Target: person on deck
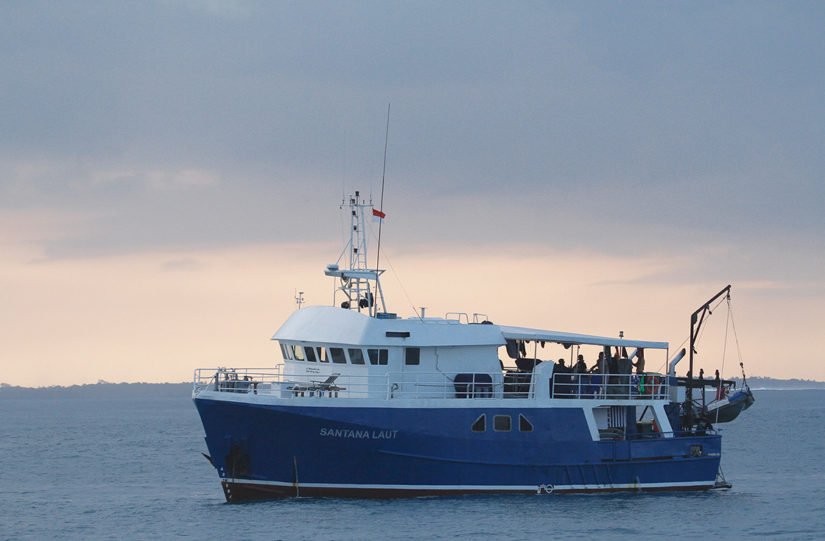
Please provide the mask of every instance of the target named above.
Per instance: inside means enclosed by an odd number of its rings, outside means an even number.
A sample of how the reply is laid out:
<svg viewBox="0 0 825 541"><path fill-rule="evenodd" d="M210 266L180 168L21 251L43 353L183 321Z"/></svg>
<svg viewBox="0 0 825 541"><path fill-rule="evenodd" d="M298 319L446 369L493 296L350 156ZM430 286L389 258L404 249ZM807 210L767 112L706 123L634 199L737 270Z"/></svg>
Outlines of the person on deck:
<svg viewBox="0 0 825 541"><path fill-rule="evenodd" d="M617 347L616 354L610 357L608 361L608 371L612 374L619 374L619 363L620 355Z"/></svg>
<svg viewBox="0 0 825 541"><path fill-rule="evenodd" d="M606 373L606 364L604 360L604 352L599 352L597 360L595 364L590 368L589 372L594 373L598 373L602 374Z"/></svg>
<svg viewBox="0 0 825 541"><path fill-rule="evenodd" d="M721 380L718 368L715 372L714 384L713 384L716 389L716 394L715 399L720 400L725 397L725 390Z"/></svg>
<svg viewBox="0 0 825 541"><path fill-rule="evenodd" d="M578 354L577 361L574 367L574 372L582 374L587 372L587 367L582 354Z"/></svg>
<svg viewBox="0 0 825 541"><path fill-rule="evenodd" d="M643 374L645 370L645 366L644 349L642 348L638 348L636 356L636 361L632 363L636 370L636 374L639 375Z"/></svg>

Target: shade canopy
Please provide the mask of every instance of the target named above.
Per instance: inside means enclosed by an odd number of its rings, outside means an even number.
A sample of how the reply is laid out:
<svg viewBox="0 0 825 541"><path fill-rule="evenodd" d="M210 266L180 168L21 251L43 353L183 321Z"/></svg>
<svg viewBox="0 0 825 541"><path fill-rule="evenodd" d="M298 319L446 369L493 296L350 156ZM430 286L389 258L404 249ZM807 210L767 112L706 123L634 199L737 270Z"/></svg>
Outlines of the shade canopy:
<svg viewBox="0 0 825 541"><path fill-rule="evenodd" d="M670 346L668 342L661 342L637 340L560 332L508 326L500 326L502 334L505 339L555 342L564 344L612 346L657 349L666 349Z"/></svg>

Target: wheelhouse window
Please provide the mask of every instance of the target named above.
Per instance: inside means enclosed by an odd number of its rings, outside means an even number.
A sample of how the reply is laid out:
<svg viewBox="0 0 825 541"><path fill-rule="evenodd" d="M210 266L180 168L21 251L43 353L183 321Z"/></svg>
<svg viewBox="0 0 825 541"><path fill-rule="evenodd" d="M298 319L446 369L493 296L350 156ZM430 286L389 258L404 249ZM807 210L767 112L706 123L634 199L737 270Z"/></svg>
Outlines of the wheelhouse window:
<svg viewBox="0 0 825 541"><path fill-rule="evenodd" d="M481 414L473 423L471 427L472 432L480 433L486 431L486 414Z"/></svg>
<svg viewBox="0 0 825 541"><path fill-rule="evenodd" d="M519 414L519 432L533 432L533 425L521 414Z"/></svg>
<svg viewBox="0 0 825 541"><path fill-rule="evenodd" d="M298 345L294 345L293 347L292 345L295 360L302 361L304 360L304 349L302 346Z"/></svg>
<svg viewBox="0 0 825 541"><path fill-rule="evenodd" d="M313 347L305 347L306 360L309 362L316 362L316 355L315 348Z"/></svg>
<svg viewBox="0 0 825 541"><path fill-rule="evenodd" d="M495 415L493 425L494 430L498 432L509 432L511 429L511 417L508 415Z"/></svg>
<svg viewBox="0 0 825 541"><path fill-rule="evenodd" d="M292 355L291 347L285 344L281 344L280 346L284 360L290 360L293 358Z"/></svg>
<svg viewBox="0 0 825 541"><path fill-rule="evenodd" d="M346 364L346 359L343 348L330 348L330 352L332 359L333 363L342 364Z"/></svg>
<svg viewBox="0 0 825 541"><path fill-rule="evenodd" d="M388 349L368 349L368 355L371 365L388 365Z"/></svg>
<svg viewBox="0 0 825 541"><path fill-rule="evenodd" d="M411 347L409 348L405 348L405 365L420 365L420 348L415 348Z"/></svg>
<svg viewBox="0 0 825 541"><path fill-rule="evenodd" d="M321 362L328 362L329 358L328 354L327 353L327 348L323 347L319 347L318 350L318 360Z"/></svg>
<svg viewBox="0 0 825 541"><path fill-rule="evenodd" d="M350 361L353 364L363 365L365 362L362 350L358 349L350 348L348 350Z"/></svg>

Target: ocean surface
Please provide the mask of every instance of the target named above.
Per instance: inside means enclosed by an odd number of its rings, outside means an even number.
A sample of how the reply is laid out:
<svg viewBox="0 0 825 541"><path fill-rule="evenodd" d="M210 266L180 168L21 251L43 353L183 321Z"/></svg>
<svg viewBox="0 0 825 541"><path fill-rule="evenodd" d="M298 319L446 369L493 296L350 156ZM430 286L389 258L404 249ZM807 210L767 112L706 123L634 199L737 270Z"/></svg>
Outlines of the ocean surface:
<svg viewBox="0 0 825 541"><path fill-rule="evenodd" d="M36 390L8 393L0 388L0 539L160 539L183 538L226 539L440 539L492 537L510 540L581 537L591 539L617 538L660 539L664 537L726 539L757 536L774 539L825 539L825 390L755 391L756 403L733 423L723 425L723 470L733 489L698 493L450 497L381 501L308 498L226 505L216 473L200 453L206 451L202 428L186 386L168 384L143 392L42 392Z"/></svg>

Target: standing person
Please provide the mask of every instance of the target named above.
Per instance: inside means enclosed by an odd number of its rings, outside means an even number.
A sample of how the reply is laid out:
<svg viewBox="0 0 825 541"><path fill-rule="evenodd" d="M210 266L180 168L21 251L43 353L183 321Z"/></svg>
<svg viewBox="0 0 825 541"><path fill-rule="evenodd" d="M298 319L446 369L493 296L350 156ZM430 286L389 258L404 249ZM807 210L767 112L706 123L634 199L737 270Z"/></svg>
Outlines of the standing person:
<svg viewBox="0 0 825 541"><path fill-rule="evenodd" d="M604 394L605 390L604 383L605 385L608 371L607 360L606 362L604 350L603 352L599 352L597 360L589 372L597 375L591 376L590 381L591 384L587 392L592 394L594 398Z"/></svg>
<svg viewBox="0 0 825 541"><path fill-rule="evenodd" d="M636 369L636 374L638 377L638 388L640 393L645 394L650 394L653 390L648 379L644 374L645 368L644 348L638 348L636 354L636 361L631 363ZM652 380L653 376L650 377Z"/></svg>
<svg viewBox="0 0 825 541"><path fill-rule="evenodd" d="M611 356L608 361L608 371L612 374L619 374L619 364L620 354L618 346L616 349L616 354Z"/></svg>
<svg viewBox="0 0 825 541"><path fill-rule="evenodd" d="M645 366L644 349L642 348L638 348L636 356L636 361L632 363L636 370L636 374L639 375L643 374L645 370Z"/></svg>
<svg viewBox="0 0 825 541"><path fill-rule="evenodd" d="M716 389L716 400L720 400L720 399L724 398L724 390L721 381L720 376L718 368L715 372L714 385Z"/></svg>
<svg viewBox="0 0 825 541"><path fill-rule="evenodd" d="M604 374L606 371L606 365L604 359L604 352L599 352L598 357L596 362L593 367L588 371L592 373L597 373Z"/></svg>
<svg viewBox="0 0 825 541"><path fill-rule="evenodd" d="M570 373L571 369L565 365L565 360L561 357L554 368L553 378L555 390L553 395L563 398L571 398L570 380L572 376L565 375Z"/></svg>
<svg viewBox="0 0 825 541"><path fill-rule="evenodd" d="M590 376L585 375L588 370L582 354L578 354L576 363L573 371L576 375L576 379L574 383L577 385L577 395L579 396L584 393L588 392L586 386L590 380Z"/></svg>

